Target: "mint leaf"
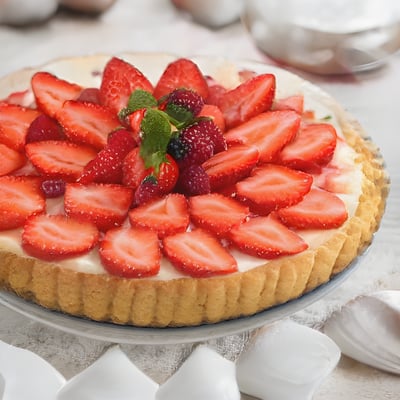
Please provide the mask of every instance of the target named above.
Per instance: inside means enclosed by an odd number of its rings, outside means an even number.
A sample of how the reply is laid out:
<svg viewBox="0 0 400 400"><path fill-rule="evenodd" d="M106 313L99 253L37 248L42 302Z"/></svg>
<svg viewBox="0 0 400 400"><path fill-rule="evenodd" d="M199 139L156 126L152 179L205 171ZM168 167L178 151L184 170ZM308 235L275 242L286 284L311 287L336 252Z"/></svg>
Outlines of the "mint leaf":
<svg viewBox="0 0 400 400"><path fill-rule="evenodd" d="M123 108L119 113L119 119L123 120L130 114L138 110L145 108L149 108L156 107L158 103L155 97L151 93L141 89L137 89L132 92L129 98L128 102L127 107Z"/></svg>
<svg viewBox="0 0 400 400"><path fill-rule="evenodd" d="M192 122L194 117L192 112L183 107L180 106L172 103L168 103L165 109L165 111L168 115L168 116L174 120L174 126L178 125L177 127L179 128L187 125L191 123Z"/></svg>
<svg viewBox="0 0 400 400"><path fill-rule="evenodd" d="M168 118L162 111L150 108L146 112L141 124L142 136L142 140L140 148L140 154L144 161L146 168L154 167L156 174L158 173L161 163L166 160L167 147L172 134L171 129L171 125Z"/></svg>

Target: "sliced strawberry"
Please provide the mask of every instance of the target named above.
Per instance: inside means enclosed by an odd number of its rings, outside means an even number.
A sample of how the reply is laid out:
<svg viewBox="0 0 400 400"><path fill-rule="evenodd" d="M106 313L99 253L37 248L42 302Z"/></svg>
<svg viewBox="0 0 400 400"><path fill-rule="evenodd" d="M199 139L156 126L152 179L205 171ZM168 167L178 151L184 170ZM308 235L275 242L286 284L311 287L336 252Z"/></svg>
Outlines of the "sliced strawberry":
<svg viewBox="0 0 400 400"><path fill-rule="evenodd" d="M202 165L209 177L211 189L214 190L231 185L247 176L259 160L259 153L256 147L240 145L229 147L226 151L216 154L203 163Z"/></svg>
<svg viewBox="0 0 400 400"><path fill-rule="evenodd" d="M86 102L98 104L101 104L100 97L100 91L98 88L90 87L91 88L87 88L83 89L76 100L82 102Z"/></svg>
<svg viewBox="0 0 400 400"><path fill-rule="evenodd" d="M226 197L221 194L215 193L191 197L189 200L191 221L197 226L219 236L224 236L235 226L245 221L249 214L249 209L244 205L231 198Z"/></svg>
<svg viewBox="0 0 400 400"><path fill-rule="evenodd" d="M332 159L336 146L337 136L335 128L331 124L321 123L303 125L294 140L285 147L281 152L279 158L279 162L290 167L311 172L317 172Z"/></svg>
<svg viewBox="0 0 400 400"><path fill-rule="evenodd" d="M301 115L303 114L304 110L304 96L302 95L294 95L281 99L275 101L272 108L275 110L292 110L296 112Z"/></svg>
<svg viewBox="0 0 400 400"><path fill-rule="evenodd" d="M12 149L5 145L0 143L0 176L8 174L22 167L26 163L26 159L24 155Z"/></svg>
<svg viewBox="0 0 400 400"><path fill-rule="evenodd" d="M237 87L224 93L219 100L217 104L224 115L227 128L231 128L249 120L257 115L270 109L275 95L275 77L271 74L263 74L255 77L244 82Z"/></svg>
<svg viewBox="0 0 400 400"><path fill-rule="evenodd" d="M218 128L222 131L220 132L225 132L225 121L224 116L222 112L219 108L218 106L213 105L209 104L205 104L202 108L198 116L199 117L203 116L206 117L210 117Z"/></svg>
<svg viewBox="0 0 400 400"><path fill-rule="evenodd" d="M133 193L131 189L120 185L108 184L98 184L82 185L78 183L70 183L66 185L64 199L64 207L67 215L78 220L88 221L96 225L102 232L122 224L128 215L128 211L133 201Z"/></svg>
<svg viewBox="0 0 400 400"><path fill-rule="evenodd" d="M10 93L2 102L9 103L7 104L19 105L25 107L30 107L34 102L34 97L33 93L30 89L26 89L26 90L14 92Z"/></svg>
<svg viewBox="0 0 400 400"><path fill-rule="evenodd" d="M175 193L174 193L144 204L129 211L129 219L132 226L153 230L158 234L159 238L186 231L189 224L189 216L187 202L185 196Z"/></svg>
<svg viewBox="0 0 400 400"><path fill-rule="evenodd" d="M122 168L124 159L130 151L136 147L136 142L131 133L123 128L112 133L106 145L84 168L82 174L78 179L79 183L86 184L94 182L103 183L121 183L122 181L123 172Z"/></svg>
<svg viewBox="0 0 400 400"><path fill-rule="evenodd" d="M353 180L348 178L355 171L351 167L343 165L340 167L338 167L329 163L327 166L323 167L320 173L313 175L314 181L314 185L320 188L330 192L337 193L348 194L352 192L352 186Z"/></svg>
<svg viewBox="0 0 400 400"><path fill-rule="evenodd" d="M157 234L150 230L145 230L122 227L108 230L100 244L99 250L101 261L105 268L110 274L126 278L137 278L151 276L155 275L159 272L161 256Z"/></svg>
<svg viewBox="0 0 400 400"><path fill-rule="evenodd" d="M34 74L32 78L31 83L37 106L46 114L53 118L57 115L56 114L61 108L64 102L68 100L75 100L80 94L82 90L82 87L76 84L68 82L62 79L61 79L50 73L41 71Z"/></svg>
<svg viewBox="0 0 400 400"><path fill-rule="evenodd" d="M37 110L29 109L18 105L0 104L0 142L17 151L23 151L25 143L25 139L30 125L40 114Z"/></svg>
<svg viewBox="0 0 400 400"><path fill-rule="evenodd" d="M66 101L60 110L56 114L57 119L63 128L66 135L71 141L89 145L99 150L103 148L106 144L109 133L121 126L119 118L106 108L100 105L92 103L87 103L76 101Z"/></svg>
<svg viewBox="0 0 400 400"><path fill-rule="evenodd" d="M220 275L237 272L237 265L236 261L233 257L214 236L200 229L197 229L192 231L180 233L163 239L163 249L164 253L174 266L182 272L193 277L204 277Z"/></svg>
<svg viewBox="0 0 400 400"><path fill-rule="evenodd" d="M4 176L0 178L0 230L13 229L22 226L29 216L44 212L46 203L44 196L40 189L40 179L31 177L26 177Z"/></svg>
<svg viewBox="0 0 400 400"><path fill-rule="evenodd" d="M313 180L311 175L282 166L271 164L266 164L258 168L254 169L251 176L237 183L236 186L238 199L249 205L252 211L263 215L277 209L295 204L301 201L305 194L310 191Z"/></svg>
<svg viewBox="0 0 400 400"><path fill-rule="evenodd" d="M243 144L256 146L260 153L260 162L264 163L274 161L282 148L294 138L300 126L301 118L297 113L291 110L284 110L282 111L271 111L263 113L249 120L241 125L226 132L225 136L228 146L234 144Z"/></svg>
<svg viewBox="0 0 400 400"><path fill-rule="evenodd" d="M246 222L232 229L230 233L230 238L234 246L244 253L254 256L269 259L273 259L280 256L296 254L301 252L307 249L308 245L304 242L302 238L288 228L271 215L264 217L259 217L253 218Z"/></svg>
<svg viewBox="0 0 400 400"><path fill-rule="evenodd" d="M97 228L92 224L75 220L63 215L51 215L43 214L36 216L30 217L25 224L22 234L22 248L31 256L48 261L54 261L82 255L88 252L97 244L99 236Z"/></svg>
<svg viewBox="0 0 400 400"><path fill-rule="evenodd" d="M86 164L98 154L92 148L82 145L80 145L65 141L42 141L27 144L25 147L27 157L39 172L44 175L51 177L64 179L67 181L74 181L81 176L83 170Z"/></svg>
<svg viewBox="0 0 400 400"><path fill-rule="evenodd" d="M306 195L305 195L302 201L290 207L279 210L278 215L287 226L299 229L331 229L340 227L347 219L348 216L345 204L339 197L332 193L319 189L313 189Z"/></svg>
<svg viewBox="0 0 400 400"><path fill-rule="evenodd" d="M208 86L208 95L206 99L205 100L207 104L214 105L218 105L219 102L223 95L228 91L224 86L220 84L211 77L210 76L206 76L205 78Z"/></svg>
<svg viewBox="0 0 400 400"><path fill-rule="evenodd" d="M100 100L102 104L117 114L124 108L127 106L131 93L137 89L141 89L153 93L153 87L149 80L135 67L129 63L117 57L113 57L106 65L104 69L100 90Z"/></svg>
<svg viewBox="0 0 400 400"><path fill-rule="evenodd" d="M196 92L205 100L208 96L208 86L205 78L196 64L190 60L185 58L181 58L169 63L160 78L154 90L154 96L158 99L170 93L175 89L181 88L190 89Z"/></svg>

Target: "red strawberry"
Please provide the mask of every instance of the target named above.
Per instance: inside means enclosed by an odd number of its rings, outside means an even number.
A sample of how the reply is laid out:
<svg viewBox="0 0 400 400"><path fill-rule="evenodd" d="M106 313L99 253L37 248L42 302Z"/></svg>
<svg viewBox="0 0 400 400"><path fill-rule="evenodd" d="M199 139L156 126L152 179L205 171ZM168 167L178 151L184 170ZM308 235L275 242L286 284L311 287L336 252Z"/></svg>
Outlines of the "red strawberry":
<svg viewBox="0 0 400 400"><path fill-rule="evenodd" d="M214 190L231 185L247 176L259 160L259 153L256 147L240 145L230 147L227 151L221 152L213 156L204 163L203 166L210 179L210 185L212 190Z"/></svg>
<svg viewBox="0 0 400 400"><path fill-rule="evenodd" d="M0 142L17 151L23 151L25 143L25 139L30 125L40 114L37 110L29 109L18 105L0 104Z"/></svg>
<svg viewBox="0 0 400 400"><path fill-rule="evenodd" d="M48 261L56 261L71 257L79 256L88 252L97 244L99 235L98 230L93 224L75 220L63 215L51 215L44 214L36 216L30 217L25 224L22 234L22 247L31 256Z"/></svg>
<svg viewBox="0 0 400 400"><path fill-rule="evenodd" d="M153 230L157 233L159 238L186 231L189 224L189 216L186 198L180 194L173 193L161 198L142 205L129 211L129 218L131 225L135 227Z"/></svg>
<svg viewBox="0 0 400 400"><path fill-rule="evenodd" d="M78 183L87 184L92 182L105 183L121 183L123 174L122 167L124 159L130 151L136 147L136 142L131 133L123 128L112 133L105 147L85 166L81 175L78 179Z"/></svg>
<svg viewBox="0 0 400 400"><path fill-rule="evenodd" d="M272 211L277 209L295 204L301 201L305 194L309 192L313 181L312 176L303 172L290 169L286 167L272 164L266 164L253 170L251 176L237 183L236 186L238 199L248 204L253 212L261 214L267 214Z"/></svg>
<svg viewBox="0 0 400 400"><path fill-rule="evenodd" d="M156 275L159 272L161 255L160 252L158 238L156 233L150 230L144 230L132 228L122 227L109 230L101 241L99 251L101 260L105 268L110 274L126 278L137 278Z"/></svg>
<svg viewBox="0 0 400 400"><path fill-rule="evenodd" d="M339 197L332 193L319 189L312 189L309 193L305 195L302 201L290 207L279 210L278 215L286 225L298 229L331 229L340 227L346 220L348 216L345 204Z"/></svg>
<svg viewBox="0 0 400 400"><path fill-rule="evenodd" d="M292 110L296 112L301 115L303 114L304 110L304 96L302 95L294 95L281 99L275 101L272 108L275 110Z"/></svg>
<svg viewBox="0 0 400 400"><path fill-rule="evenodd" d="M226 132L225 136L228 146L234 144L243 144L256 146L260 153L260 162L264 163L274 161L283 147L291 141L295 136L300 126L301 118L297 113L291 110L284 110L282 111L271 111L260 114L241 125Z"/></svg>
<svg viewBox="0 0 400 400"><path fill-rule="evenodd" d="M31 83L37 106L46 114L51 117L54 118L59 109L60 109L66 100L73 100L79 97L82 90L82 87L76 84L65 81L48 72L36 72L32 78Z"/></svg>
<svg viewBox="0 0 400 400"><path fill-rule="evenodd" d="M60 110L56 114L57 119L63 128L66 135L71 141L89 145L99 150L105 147L109 133L121 126L119 119L110 111L106 108L100 105L92 103L87 103L76 101L66 101Z"/></svg>
<svg viewBox="0 0 400 400"><path fill-rule="evenodd" d="M51 118L44 114L40 114L38 117L33 120L28 129L25 139L25 143L29 143L37 141L50 140L60 140L65 139L61 127L55 119Z"/></svg>
<svg viewBox="0 0 400 400"><path fill-rule="evenodd" d="M65 141L42 141L31 143L26 145L26 154L28 158L38 171L42 174L51 177L64 179L68 181L74 181L80 177L85 166L89 161L96 157L97 153L92 148L82 145L80 145Z"/></svg>
<svg viewBox="0 0 400 400"><path fill-rule="evenodd" d="M124 108L127 106L131 93L137 89L141 89L149 92L153 92L153 87L149 80L135 67L127 62L119 58L113 56L104 68L100 91L100 99L102 104L117 114Z"/></svg>
<svg viewBox="0 0 400 400"><path fill-rule="evenodd" d="M215 237L200 229L197 229L192 231L180 233L163 239L163 251L166 256L176 268L184 273L194 277L204 277L220 275L237 272L237 265L236 261L233 257L222 245Z"/></svg>
<svg viewBox="0 0 400 400"><path fill-rule="evenodd" d="M66 185L64 199L64 207L67 215L78 220L88 221L96 225L100 231L104 231L120 225L123 223L127 216L128 212L133 200L133 193L131 189L120 185L108 184L97 184L83 185L76 183L71 183Z"/></svg>
<svg viewBox="0 0 400 400"><path fill-rule="evenodd" d="M230 233L230 238L234 246L244 253L254 256L268 259L272 259L280 256L296 254L301 252L307 249L308 245L304 242L302 238L288 228L271 215L264 217L259 217L253 218L246 222L232 229Z"/></svg>
<svg viewBox="0 0 400 400"><path fill-rule="evenodd" d="M206 80L208 87L208 95L206 99L205 99L207 104L214 105L218 105L219 102L222 97L228 90L223 86L217 82L211 77L210 76L206 76Z"/></svg>
<svg viewBox="0 0 400 400"><path fill-rule="evenodd" d="M40 179L29 177L4 176L0 178L0 230L13 229L22 226L29 216L42 213L45 209L45 199L40 189Z"/></svg>
<svg viewBox="0 0 400 400"><path fill-rule="evenodd" d="M176 89L183 88L192 90L196 92L204 99L208 97L208 85L202 73L194 62L185 58L180 58L170 63L166 68L160 78L154 90L154 96L158 99L170 93Z"/></svg>
<svg viewBox="0 0 400 400"><path fill-rule="evenodd" d="M32 91L29 89L27 89L23 91L11 92L4 100L0 100L0 102L4 102L8 104L20 105L21 106L26 107L30 107L34 101L34 97Z"/></svg>
<svg viewBox="0 0 400 400"><path fill-rule="evenodd" d="M100 90L97 88L84 88L76 100L82 102L87 102L91 103L100 104L101 103L100 98Z"/></svg>
<svg viewBox="0 0 400 400"><path fill-rule="evenodd" d="M197 226L219 236L224 236L235 226L245 221L249 214L249 208L231 198L229 198L217 193L213 193L211 194L203 195L191 197L189 200L191 221Z"/></svg>
<svg viewBox="0 0 400 400"><path fill-rule="evenodd" d="M152 175L156 178L156 183L161 194L165 194L171 192L176 185L179 174L179 169L177 164L173 158L168 154L166 156L166 162L161 163L158 174L155 172L153 167L147 168L146 170L144 162L140 154L140 148L135 148L125 157L123 164L123 184L130 187L135 191L147 176Z"/></svg>
<svg viewBox="0 0 400 400"><path fill-rule="evenodd" d="M24 155L12 149L5 145L0 143L0 176L8 174L22 167L26 163L26 159Z"/></svg>
<svg viewBox="0 0 400 400"><path fill-rule="evenodd" d="M326 165L332 159L336 146L337 136L335 128L332 125L324 123L316 123L302 126L294 140L285 147L281 152L279 158L279 162L290 167L311 172L320 172L322 166Z"/></svg>
<svg viewBox="0 0 400 400"><path fill-rule="evenodd" d="M246 81L235 88L224 93L220 98L217 104L221 110L225 117L226 126L229 128L239 125L257 115L270 109L275 95L275 77L271 74L262 74Z"/></svg>

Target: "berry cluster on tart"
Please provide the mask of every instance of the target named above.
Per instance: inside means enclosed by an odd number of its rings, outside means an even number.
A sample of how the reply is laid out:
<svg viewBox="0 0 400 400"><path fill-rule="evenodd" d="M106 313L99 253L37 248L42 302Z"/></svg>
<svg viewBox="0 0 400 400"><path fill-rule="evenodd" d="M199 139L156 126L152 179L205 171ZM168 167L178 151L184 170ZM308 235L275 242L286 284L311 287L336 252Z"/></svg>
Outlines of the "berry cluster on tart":
<svg viewBox="0 0 400 400"><path fill-rule="evenodd" d="M25 71L26 89L3 94L0 108L0 285L45 307L100 321L154 327L199 325L250 315L298 297L326 282L349 265L370 241L383 213L386 193L386 179L380 159L357 125L334 103L321 107L318 89L283 70L256 72L246 69L235 71L222 65L205 72L200 64L185 58L162 58L161 67L156 68L148 56L126 55L119 57L94 56L65 62L76 79L57 74L60 62L43 69Z"/></svg>

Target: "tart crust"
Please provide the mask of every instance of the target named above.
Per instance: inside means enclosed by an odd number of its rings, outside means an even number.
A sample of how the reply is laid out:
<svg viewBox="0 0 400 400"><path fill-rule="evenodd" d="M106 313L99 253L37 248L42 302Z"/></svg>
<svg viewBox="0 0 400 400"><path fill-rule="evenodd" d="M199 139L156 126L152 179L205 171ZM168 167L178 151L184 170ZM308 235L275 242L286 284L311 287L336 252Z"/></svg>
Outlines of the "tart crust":
<svg viewBox="0 0 400 400"><path fill-rule="evenodd" d="M0 286L15 293L19 296L47 308L60 311L71 315L85 317L93 320L148 327L189 326L210 323L251 315L271 307L299 297L328 281L346 268L370 243L383 215L388 188L388 181L379 152L364 135L362 128L335 103L335 112L339 112L339 121L347 142L356 152L363 172L362 192L356 212L329 240L315 250L307 250L297 255L278 258L256 268L221 277L203 278L181 278L168 280L140 279L125 279L105 274L101 275L79 272L33 258L19 256L6 249L0 249Z"/></svg>

